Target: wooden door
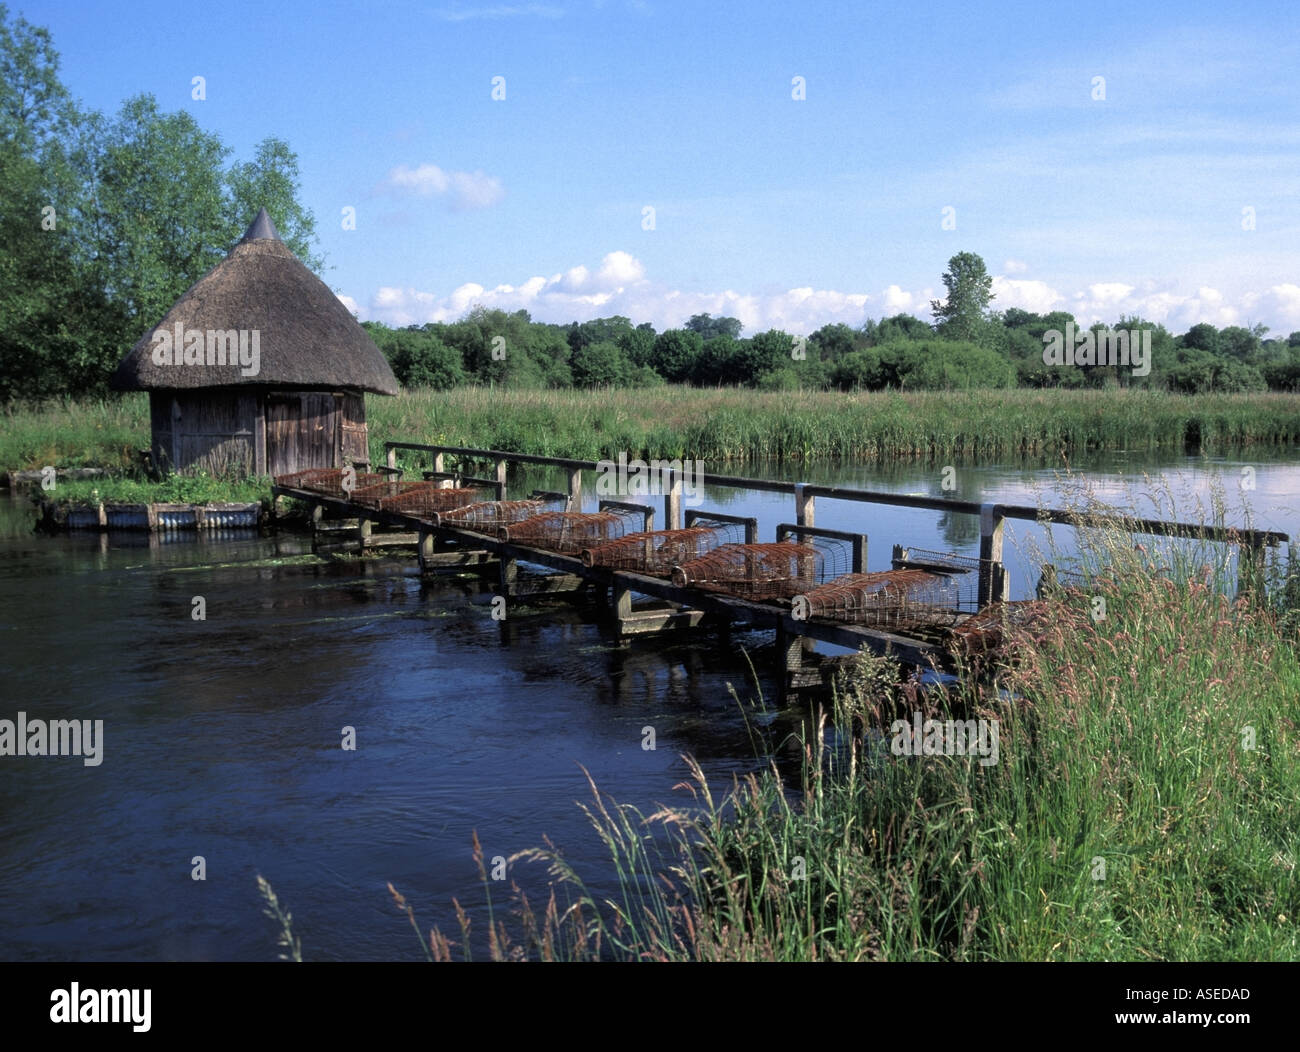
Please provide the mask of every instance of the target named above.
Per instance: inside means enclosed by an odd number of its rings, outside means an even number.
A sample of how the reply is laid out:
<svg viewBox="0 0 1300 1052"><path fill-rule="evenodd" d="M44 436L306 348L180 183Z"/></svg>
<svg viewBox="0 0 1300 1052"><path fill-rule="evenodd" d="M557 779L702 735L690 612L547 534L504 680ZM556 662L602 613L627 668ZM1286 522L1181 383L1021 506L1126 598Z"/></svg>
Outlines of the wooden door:
<svg viewBox="0 0 1300 1052"><path fill-rule="evenodd" d="M339 444L338 410L333 394L303 393L274 393L267 396L266 416L267 471L274 476L317 467L331 468L341 466Z"/></svg>

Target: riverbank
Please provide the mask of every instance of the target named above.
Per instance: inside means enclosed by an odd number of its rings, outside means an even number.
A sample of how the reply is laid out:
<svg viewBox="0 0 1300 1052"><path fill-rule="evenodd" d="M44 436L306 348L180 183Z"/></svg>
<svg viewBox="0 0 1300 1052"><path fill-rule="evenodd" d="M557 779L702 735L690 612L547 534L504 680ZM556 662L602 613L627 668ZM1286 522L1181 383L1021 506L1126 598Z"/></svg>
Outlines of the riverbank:
<svg viewBox="0 0 1300 1052"><path fill-rule="evenodd" d="M830 392L761 393L743 389L656 388L612 391L548 391L460 388L445 392L405 391L393 398L367 396L371 459L382 463L384 440L461 445L595 460L627 452L629 456L691 458L716 464L761 459L851 458L866 461L920 458L976 463L1029 455L1057 459L1092 450L1177 450L1214 454L1257 447L1293 447L1300 444L1300 395L1283 394L1187 396L1144 391L995 391L847 394ZM149 445L147 397L136 394L108 400L57 403L38 410L10 407L0 420L0 470L97 466L123 472L137 463L137 451Z"/></svg>

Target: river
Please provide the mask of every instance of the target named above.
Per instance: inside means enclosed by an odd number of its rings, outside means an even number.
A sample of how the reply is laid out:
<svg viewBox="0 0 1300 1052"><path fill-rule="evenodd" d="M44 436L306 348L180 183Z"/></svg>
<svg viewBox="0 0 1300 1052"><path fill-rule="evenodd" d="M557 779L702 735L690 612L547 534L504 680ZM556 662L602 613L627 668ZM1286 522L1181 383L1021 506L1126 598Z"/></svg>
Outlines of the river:
<svg viewBox="0 0 1300 1052"><path fill-rule="evenodd" d="M649 810L655 802L681 800L684 752L699 758L717 788L760 765L729 683L746 700L774 693L775 676L763 665L756 685L743 652L771 637L738 631L727 650L712 636L619 645L591 610L567 605L515 608L502 623L491 619L491 587L468 578L420 581L411 557L317 560L301 535L182 538L162 543L126 533L35 536L25 503L0 499L0 718L103 720L103 762L89 767L76 757L0 756L0 885L0 957L9 960L274 960L276 928L263 915L255 877L265 875L292 914L307 960L420 959L415 935L385 889L390 881L407 896L421 925L456 934L453 897L469 908L481 931L484 893L469 848L476 831L490 860L553 840L596 892L612 891L610 866L577 803L590 797L583 767L613 798ZM942 469L909 465L706 466L706 470L986 501L1057 504L1082 483L1100 498L1144 514L1209 521L1217 491L1229 520L1300 535L1300 457L1293 452L1231 461L1115 454L1082 461L1072 482L1042 463ZM867 531L872 569L886 566L893 542L974 554L979 530L974 518L820 500L817 525ZM759 517L761 539L794 516L789 496L709 490L702 506ZM1013 598L1033 591L1042 536L1037 525L1012 522L1006 540ZM520 864L509 874L535 897L546 885L540 867ZM561 486L563 481L540 472L511 486ZM355 730L356 750L340 748L347 726ZM206 621L191 617L197 595L205 600ZM645 727L655 728L655 750L642 749ZM509 900L506 884L495 884L497 907ZM206 879L192 877L201 855Z"/></svg>

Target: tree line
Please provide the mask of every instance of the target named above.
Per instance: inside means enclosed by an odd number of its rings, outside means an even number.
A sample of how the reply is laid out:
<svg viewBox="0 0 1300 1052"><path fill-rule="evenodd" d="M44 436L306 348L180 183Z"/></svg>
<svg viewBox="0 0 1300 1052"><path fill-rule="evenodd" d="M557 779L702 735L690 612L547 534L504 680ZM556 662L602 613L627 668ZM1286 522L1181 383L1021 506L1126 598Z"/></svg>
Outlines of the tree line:
<svg viewBox="0 0 1300 1052"><path fill-rule="evenodd" d="M1091 330L1100 336L1112 327L1079 325L1067 311L1038 314L1016 308L979 314L976 325L938 313L934 325L905 312L853 327L843 323L824 325L803 340L776 329L741 338L741 323L735 318L696 314L681 327L659 331L620 315L564 325L531 321L528 312L474 307L459 321L392 328L376 321L363 323L404 386L445 389L464 384L497 384L519 387L641 387L673 382L698 386L741 386L759 389L919 390L1027 387L1038 388L1139 387L1186 393L1300 390L1300 331L1284 339L1265 339L1267 329L1197 325L1176 338L1161 325L1136 317L1121 316L1112 328L1135 332L1150 331L1150 372L1140 377L1124 364L1057 366L1044 364L1044 333Z"/></svg>

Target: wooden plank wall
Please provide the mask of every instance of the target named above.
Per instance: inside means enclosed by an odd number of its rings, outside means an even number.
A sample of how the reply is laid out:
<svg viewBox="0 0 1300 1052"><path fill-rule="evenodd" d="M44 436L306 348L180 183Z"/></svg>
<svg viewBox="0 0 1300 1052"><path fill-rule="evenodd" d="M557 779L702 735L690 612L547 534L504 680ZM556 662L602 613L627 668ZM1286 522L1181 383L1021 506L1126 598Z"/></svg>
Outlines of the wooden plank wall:
<svg viewBox="0 0 1300 1052"><path fill-rule="evenodd" d="M266 397L266 415L267 471L274 476L315 467L340 467L339 409L334 394L315 392L273 392Z"/></svg>
<svg viewBox="0 0 1300 1052"><path fill-rule="evenodd" d="M340 439L342 466L355 462L369 463L368 438L368 429L365 417L364 395L357 393L345 393L336 396L340 402Z"/></svg>
<svg viewBox="0 0 1300 1052"><path fill-rule="evenodd" d="M246 473L253 469L255 461L254 445L258 408L256 395L250 392L209 389L192 392L151 392L151 419L155 457L174 470L185 471L203 470L213 474Z"/></svg>

